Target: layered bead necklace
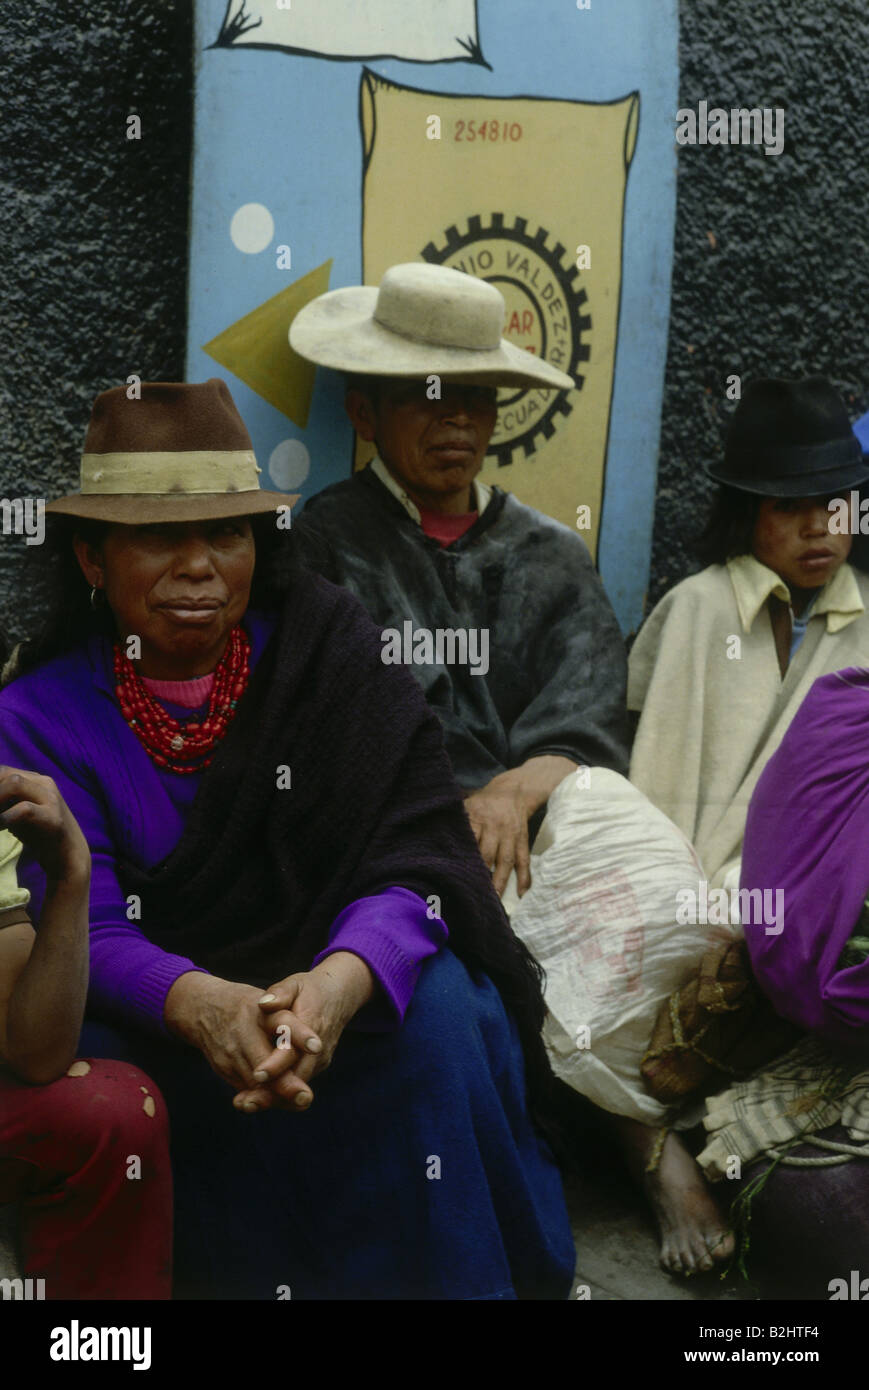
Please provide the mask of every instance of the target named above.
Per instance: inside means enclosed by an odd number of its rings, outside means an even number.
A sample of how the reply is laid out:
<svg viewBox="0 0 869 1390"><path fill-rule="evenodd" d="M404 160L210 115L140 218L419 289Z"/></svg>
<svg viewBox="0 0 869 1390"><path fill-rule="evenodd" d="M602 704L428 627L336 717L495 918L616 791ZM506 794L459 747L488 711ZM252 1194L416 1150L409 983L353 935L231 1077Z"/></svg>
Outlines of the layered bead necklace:
<svg viewBox="0 0 869 1390"><path fill-rule="evenodd" d="M192 774L209 766L213 749L224 735L248 683L250 645L246 633L237 625L232 630L224 653L216 669L207 711L203 720L193 718L183 721L173 718L148 690L129 659L118 644L114 645L115 692L124 718L157 766L181 774Z"/></svg>

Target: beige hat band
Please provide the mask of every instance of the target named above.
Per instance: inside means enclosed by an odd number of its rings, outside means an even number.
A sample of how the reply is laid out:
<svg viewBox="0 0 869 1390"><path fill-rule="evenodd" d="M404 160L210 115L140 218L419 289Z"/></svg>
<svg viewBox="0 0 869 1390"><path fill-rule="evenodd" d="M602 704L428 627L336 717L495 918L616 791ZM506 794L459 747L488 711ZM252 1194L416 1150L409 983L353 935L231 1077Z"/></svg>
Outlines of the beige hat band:
<svg viewBox="0 0 869 1390"><path fill-rule="evenodd" d="M252 450L226 451L160 451L122 452L100 454L83 453L81 464L81 495L147 495L176 493L215 494L259 490L259 470Z"/></svg>

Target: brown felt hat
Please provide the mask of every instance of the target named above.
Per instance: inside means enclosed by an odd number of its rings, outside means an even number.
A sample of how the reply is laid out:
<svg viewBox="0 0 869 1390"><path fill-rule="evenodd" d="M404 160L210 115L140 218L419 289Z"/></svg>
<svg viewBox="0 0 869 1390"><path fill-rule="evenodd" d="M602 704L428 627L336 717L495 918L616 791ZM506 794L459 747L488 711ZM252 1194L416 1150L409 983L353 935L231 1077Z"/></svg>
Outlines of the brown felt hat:
<svg viewBox="0 0 869 1390"><path fill-rule="evenodd" d="M260 489L258 468L250 437L223 379L213 378L203 383L141 383L131 398L125 385L100 393L94 404L82 456L80 491L50 502L45 511L123 524L193 521L264 513L296 502L299 495Z"/></svg>

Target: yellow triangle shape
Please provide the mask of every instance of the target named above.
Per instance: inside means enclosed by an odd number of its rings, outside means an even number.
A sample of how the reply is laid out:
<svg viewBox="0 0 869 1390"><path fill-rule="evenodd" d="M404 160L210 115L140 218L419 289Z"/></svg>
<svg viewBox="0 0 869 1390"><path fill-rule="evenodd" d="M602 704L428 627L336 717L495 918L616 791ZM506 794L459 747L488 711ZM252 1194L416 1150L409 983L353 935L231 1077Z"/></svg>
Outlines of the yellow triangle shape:
<svg viewBox="0 0 869 1390"><path fill-rule="evenodd" d="M306 426L310 409L316 367L291 349L288 340L289 327L296 315L307 303L328 290L332 259L323 263L235 322L202 347L204 351L300 427Z"/></svg>

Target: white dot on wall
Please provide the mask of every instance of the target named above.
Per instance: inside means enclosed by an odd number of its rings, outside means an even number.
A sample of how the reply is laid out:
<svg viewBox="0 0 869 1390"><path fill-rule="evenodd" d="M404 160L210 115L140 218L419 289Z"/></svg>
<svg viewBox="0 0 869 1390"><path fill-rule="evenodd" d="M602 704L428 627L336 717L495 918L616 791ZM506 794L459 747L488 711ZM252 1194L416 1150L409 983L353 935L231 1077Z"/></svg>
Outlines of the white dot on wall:
<svg viewBox="0 0 869 1390"><path fill-rule="evenodd" d="M231 219L230 228L230 235L234 244L240 251L250 254L261 252L269 245L275 234L274 220L268 208L260 203L248 203L238 208Z"/></svg>
<svg viewBox="0 0 869 1390"><path fill-rule="evenodd" d="M286 439L277 445L270 455L268 466L268 470L273 481L279 489L290 490L301 485L306 479L310 470L310 457L308 449L301 441L294 439Z"/></svg>

